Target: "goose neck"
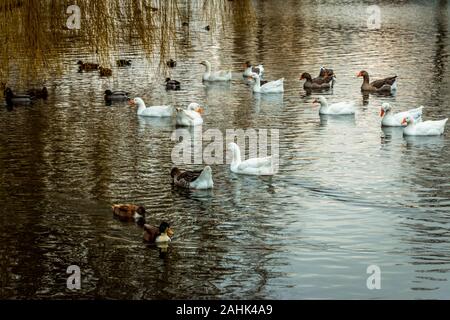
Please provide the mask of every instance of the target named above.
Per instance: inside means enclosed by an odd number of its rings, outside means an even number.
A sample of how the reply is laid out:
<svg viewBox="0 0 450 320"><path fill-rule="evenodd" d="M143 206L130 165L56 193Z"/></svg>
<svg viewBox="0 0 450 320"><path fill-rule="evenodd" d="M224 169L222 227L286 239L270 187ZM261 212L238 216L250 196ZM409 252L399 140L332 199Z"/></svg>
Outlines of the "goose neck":
<svg viewBox="0 0 450 320"><path fill-rule="evenodd" d="M139 101L137 102L138 108L138 109L137 113L140 114L146 109L145 103L143 101Z"/></svg>
<svg viewBox="0 0 450 320"><path fill-rule="evenodd" d="M241 162L241 158L240 151L239 147L235 146L234 147L232 150L232 154L233 156L232 163L236 165L237 165Z"/></svg>
<svg viewBox="0 0 450 320"><path fill-rule="evenodd" d="M368 84L369 84L370 80L368 73L367 75L366 73L363 77L363 83Z"/></svg>

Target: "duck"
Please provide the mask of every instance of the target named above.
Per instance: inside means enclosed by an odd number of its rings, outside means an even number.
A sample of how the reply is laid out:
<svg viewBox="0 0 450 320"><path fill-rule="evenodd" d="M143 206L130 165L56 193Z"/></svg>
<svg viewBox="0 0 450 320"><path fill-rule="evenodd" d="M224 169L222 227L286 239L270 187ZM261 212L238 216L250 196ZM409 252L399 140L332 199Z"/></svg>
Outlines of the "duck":
<svg viewBox="0 0 450 320"><path fill-rule="evenodd" d="M13 93L12 89L8 87L4 90L5 101L6 100L7 105L20 104L28 104L32 102L34 98L33 96L26 94L18 95Z"/></svg>
<svg viewBox="0 0 450 320"><path fill-rule="evenodd" d="M84 63L84 62L80 60L76 63L79 65L79 71L89 71L98 70L99 68L99 64L91 63Z"/></svg>
<svg viewBox="0 0 450 320"><path fill-rule="evenodd" d="M231 171L238 174L253 175L274 175L275 173L273 156L257 158L252 158L241 162L241 154L239 146L233 142L228 144L228 148L232 153L232 161L230 167Z"/></svg>
<svg viewBox="0 0 450 320"><path fill-rule="evenodd" d="M305 72L304 74L303 72L299 80L306 80L303 86L305 90L321 90L328 89L332 88L334 76L328 76L324 78L314 78L313 80L310 74Z"/></svg>
<svg viewBox="0 0 450 320"><path fill-rule="evenodd" d="M158 226L160 227L148 224L144 224L143 228L144 230L143 238L145 242L152 243L158 242L162 242L161 240L165 239L167 240L166 241L170 241L174 234L174 232L170 226L170 224L164 221ZM168 240L166 239L168 238L170 239ZM160 239L157 241L155 240Z"/></svg>
<svg viewBox="0 0 450 320"><path fill-rule="evenodd" d="M394 76L382 79L376 80L370 83L370 78L368 72L362 69L357 75L357 77L363 77L363 83L361 87L361 91L366 92L392 93L397 90L397 76Z"/></svg>
<svg viewBox="0 0 450 320"><path fill-rule="evenodd" d="M260 76L256 73L252 73L252 77L255 81L255 83L253 87L253 92L260 93L283 93L284 91L284 78L279 79L275 81L270 81L262 85L261 84Z"/></svg>
<svg viewBox="0 0 450 320"><path fill-rule="evenodd" d="M187 170L183 172L179 168L175 167L171 170L172 183L176 186L188 189L211 189L214 185L212 177L212 170L210 166L205 166L203 170L197 171L191 171Z"/></svg>
<svg viewBox="0 0 450 320"><path fill-rule="evenodd" d="M168 67L172 68L176 67L177 63L175 60L171 59L167 61L166 64Z"/></svg>
<svg viewBox="0 0 450 320"><path fill-rule="evenodd" d="M254 67L250 62L251 61L247 61L244 63L244 67L245 69L243 75L245 77L251 77L253 73L257 73L262 78L264 72L264 68L262 64L259 65Z"/></svg>
<svg viewBox="0 0 450 320"><path fill-rule="evenodd" d="M142 98L137 97L136 98L128 100L129 105L133 106L136 105L138 106L137 113L138 116L153 117L170 117L173 115L174 111L173 107L169 105L154 106L146 107L145 103Z"/></svg>
<svg viewBox="0 0 450 320"><path fill-rule="evenodd" d="M207 31L211 31L209 30L211 29L209 25L208 25L203 28Z"/></svg>
<svg viewBox="0 0 450 320"><path fill-rule="evenodd" d="M165 83L166 81L166 90L179 90L181 89L179 81L170 79L171 78L166 78Z"/></svg>
<svg viewBox="0 0 450 320"><path fill-rule="evenodd" d="M105 68L100 66L100 68L99 66L100 76L105 76L107 77L112 76L112 70L108 68Z"/></svg>
<svg viewBox="0 0 450 320"><path fill-rule="evenodd" d="M203 81L229 81L232 79L232 75L231 71L222 71L224 70L216 71L212 71L211 69L211 65L209 61L203 60L205 61L200 62L200 64L205 66L206 70L202 77Z"/></svg>
<svg viewBox="0 0 450 320"><path fill-rule="evenodd" d="M353 102L340 102L332 104L329 105L325 97L321 96L319 96L312 102L315 103L319 103L320 105L319 114L328 115L346 115L355 114L356 109L355 107L355 103Z"/></svg>
<svg viewBox="0 0 450 320"><path fill-rule="evenodd" d="M117 66L120 67L131 66L131 60L120 59L116 61Z"/></svg>
<svg viewBox="0 0 450 320"><path fill-rule="evenodd" d="M432 120L421 122L416 121L412 115L407 115L402 121L402 125L404 126L403 135L408 136L438 136L443 134L445 129L446 122L448 121L448 118L441 120L430 121Z"/></svg>
<svg viewBox="0 0 450 320"><path fill-rule="evenodd" d="M187 109L183 109L179 108L176 109L177 113L176 118L176 124L180 126L195 126L200 125L204 122L203 121L201 114L203 113L203 108L197 103L190 103Z"/></svg>
<svg viewBox="0 0 450 320"><path fill-rule="evenodd" d="M141 224L145 223L145 219L146 211L145 207L132 204L113 204L112 207L113 215L122 221L129 221L134 220L136 223Z"/></svg>
<svg viewBox="0 0 450 320"><path fill-rule="evenodd" d="M382 104L380 112L380 117L382 118L381 125L385 127L391 127L402 126L403 119L407 116L411 115L416 123L422 121L423 105L417 108L402 112L392 114L392 106L386 102Z"/></svg>
<svg viewBox="0 0 450 320"><path fill-rule="evenodd" d="M48 97L48 91L46 87L41 88L43 89L29 89L27 92L27 94L31 96L36 98L47 99Z"/></svg>
<svg viewBox="0 0 450 320"><path fill-rule="evenodd" d="M105 100L108 101L120 101L127 100L129 99L128 94L127 92L123 91L114 91L114 92L108 89L109 90L105 90L104 95Z"/></svg>
<svg viewBox="0 0 450 320"><path fill-rule="evenodd" d="M317 84L325 83L329 83L331 77L331 87L334 87L334 84L336 80L336 76L333 69L323 67L323 66L320 67L319 76L313 79L312 80L313 83L319 83Z"/></svg>
<svg viewBox="0 0 450 320"><path fill-rule="evenodd" d="M320 78L322 78L323 79L331 76L335 76L333 69L329 68L326 68L322 66L320 67L319 76L315 79Z"/></svg>

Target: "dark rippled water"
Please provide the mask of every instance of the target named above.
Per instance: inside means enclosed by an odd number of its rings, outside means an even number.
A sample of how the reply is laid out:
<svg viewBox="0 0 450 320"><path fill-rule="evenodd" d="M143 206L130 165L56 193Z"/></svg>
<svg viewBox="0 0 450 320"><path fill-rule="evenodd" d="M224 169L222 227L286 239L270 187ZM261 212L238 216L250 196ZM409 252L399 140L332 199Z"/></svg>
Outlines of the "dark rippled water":
<svg viewBox="0 0 450 320"><path fill-rule="evenodd" d="M96 73L78 74L75 63L79 58L76 48L67 56L68 73L48 83L51 98L31 106L0 110L0 214L1 298L110 298L143 299L209 298L280 299L329 298L411 299L450 298L450 135L430 138L403 138L401 129L380 129L379 105L388 100L399 110L425 105L424 119L449 118L449 4L445 1L381 2L381 30L367 30L367 1L323 1L313 4L307 1L255 1L258 21L256 26L230 25L211 34L203 30L203 22L192 23L192 39L177 56L178 65L169 75L183 83L181 92L165 92L161 76L148 66L137 49L127 48L121 56L133 59L132 68L114 70L116 78L100 79ZM203 129L270 128L280 130L280 172L271 178L232 175L227 165L212 165L216 189L210 192L184 192L170 188L169 178L174 122L138 118L133 108L120 103L105 107L102 92L108 88L125 89L152 105L168 103L181 107L194 100L207 104ZM109 204L129 201L147 206L149 222L155 224L164 219L172 222L176 233L167 255L161 259L157 248L143 244L141 231L135 226L112 219ZM358 113L353 117L320 117L311 96L306 96L298 79L302 71L316 74L321 65L332 67L338 76L335 89L326 95L329 101L356 100ZM276 97L254 96L241 77L241 64L246 60L265 63L266 79L286 78L284 94ZM361 96L361 80L354 75L363 68L375 78L398 74L399 88L396 97ZM215 66L234 69L234 79L229 86L206 86L201 83L202 66L197 63L206 58ZM82 276L81 291L66 290L67 266L80 265ZM381 270L381 290L369 290L366 285L368 265L378 265Z"/></svg>

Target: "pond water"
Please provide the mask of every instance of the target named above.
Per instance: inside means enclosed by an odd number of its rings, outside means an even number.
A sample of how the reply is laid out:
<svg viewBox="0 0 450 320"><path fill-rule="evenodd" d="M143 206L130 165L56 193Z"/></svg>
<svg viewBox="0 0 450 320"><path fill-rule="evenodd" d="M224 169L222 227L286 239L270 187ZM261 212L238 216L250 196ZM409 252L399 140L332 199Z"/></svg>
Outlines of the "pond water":
<svg viewBox="0 0 450 320"><path fill-rule="evenodd" d="M406 299L450 298L450 133L440 137L404 138L401 129L381 129L379 116L380 104L389 101L400 111L424 105L424 119L442 119L450 116L449 30L449 6L447 1L381 2L381 30L367 29L367 5L356 1L282 1L255 1L257 25L232 25L207 32L202 21L192 24L193 36L189 41L181 37L185 49L177 53L178 66L168 74L182 83L182 91L164 91L164 75L156 74L146 63L138 49L126 48L120 56L134 60L131 68L114 69L115 78L103 79L96 73L77 73L76 61L81 58L73 48L67 55L68 72L48 83L50 98L30 106L0 109L0 242L1 298L216 299L327 299L331 298ZM215 184L214 191L188 192L173 189L170 184L171 152L175 143L169 138L175 129L174 120L162 121L138 118L136 110L121 102L107 107L102 99L104 89L123 89L143 98L148 105L169 104L182 107L195 100L206 105L203 129L280 129L280 171L273 177L242 176L231 173L228 165L212 165ZM148 209L147 221L156 225L163 219L172 222L175 234L167 255L161 257L157 248L142 243L142 231L135 225L114 220L110 211L111 203L140 203ZM333 91L324 93L330 102L356 100L357 110L355 117L320 117L312 101L318 94L306 95L299 78L302 71L316 75L321 65L333 68L338 78ZM265 79L285 78L285 94L266 97L255 95L242 78L242 64L247 60L265 64ZM398 74L399 88L396 96L361 96L358 70L367 70L373 79ZM201 80L203 59L207 59L216 67L233 69L231 85L204 85ZM67 266L79 265L82 276L81 290L66 290ZM381 290L367 289L367 268L373 264L381 269ZM185 165L185 169L199 169L203 165Z"/></svg>

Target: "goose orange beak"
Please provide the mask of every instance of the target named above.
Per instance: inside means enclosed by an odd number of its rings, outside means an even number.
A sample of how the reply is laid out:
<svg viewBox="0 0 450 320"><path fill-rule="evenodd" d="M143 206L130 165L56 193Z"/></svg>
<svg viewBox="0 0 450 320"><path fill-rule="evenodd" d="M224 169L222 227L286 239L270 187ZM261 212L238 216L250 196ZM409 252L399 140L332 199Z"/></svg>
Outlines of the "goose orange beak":
<svg viewBox="0 0 450 320"><path fill-rule="evenodd" d="M356 77L357 75L357 77L361 77L362 75L360 71L359 73L357 73Z"/></svg>
<svg viewBox="0 0 450 320"><path fill-rule="evenodd" d="M168 228L167 230L167 234L171 239L173 237L174 233L175 232L171 229L173 228Z"/></svg>
<svg viewBox="0 0 450 320"><path fill-rule="evenodd" d="M130 106L134 106L135 104L134 99L130 99L129 98L128 103Z"/></svg>
<svg viewBox="0 0 450 320"><path fill-rule="evenodd" d="M199 114L203 114L204 110L202 107L198 107L196 110L196 112L201 113Z"/></svg>
<svg viewBox="0 0 450 320"><path fill-rule="evenodd" d="M319 103L319 102L316 98L315 101L314 99L312 103L314 104L315 103Z"/></svg>
<svg viewBox="0 0 450 320"><path fill-rule="evenodd" d="M406 118L404 118L401 123L403 125L407 125L407 123Z"/></svg>
<svg viewBox="0 0 450 320"><path fill-rule="evenodd" d="M383 117L385 113L384 109L381 109L380 113L380 117Z"/></svg>

